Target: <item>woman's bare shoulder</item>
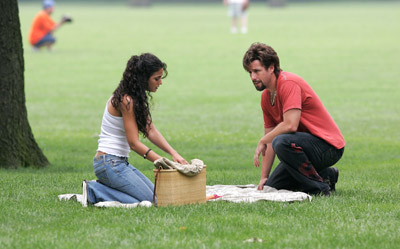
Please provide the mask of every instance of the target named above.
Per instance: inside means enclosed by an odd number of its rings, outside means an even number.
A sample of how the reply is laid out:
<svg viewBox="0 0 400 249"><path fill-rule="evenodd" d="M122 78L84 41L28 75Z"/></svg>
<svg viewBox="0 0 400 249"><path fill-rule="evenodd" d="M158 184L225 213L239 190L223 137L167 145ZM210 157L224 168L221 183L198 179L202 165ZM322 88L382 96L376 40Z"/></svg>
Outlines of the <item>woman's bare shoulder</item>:
<svg viewBox="0 0 400 249"><path fill-rule="evenodd" d="M127 94L125 94L122 98L122 100L119 108L121 112L133 112L134 110L134 102L132 98L132 97Z"/></svg>
<svg viewBox="0 0 400 249"><path fill-rule="evenodd" d="M119 104L118 109L117 107L116 109L112 103L113 96L111 96L107 103L107 108L109 113L114 116L121 117L122 115L121 111L121 107L125 105L121 102Z"/></svg>

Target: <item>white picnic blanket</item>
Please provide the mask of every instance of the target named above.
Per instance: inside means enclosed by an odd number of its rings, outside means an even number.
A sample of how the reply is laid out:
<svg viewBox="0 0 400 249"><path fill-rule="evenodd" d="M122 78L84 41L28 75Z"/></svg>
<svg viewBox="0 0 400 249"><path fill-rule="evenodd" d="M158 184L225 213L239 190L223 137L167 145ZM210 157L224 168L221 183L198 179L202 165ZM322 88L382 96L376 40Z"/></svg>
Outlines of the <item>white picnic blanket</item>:
<svg viewBox="0 0 400 249"><path fill-rule="evenodd" d="M296 192L285 190L279 190L265 185L262 191L257 191L257 185L251 184L246 185L220 185L206 186L206 196L215 196L215 198L207 201L225 201L237 203L251 203L262 200L267 201L287 202L302 201L307 200L311 202L313 197L303 192ZM146 207L150 207L154 204L148 201L143 201L139 203L126 204L115 201L108 201L104 202L100 202L93 205L96 207L118 207L127 208ZM78 202L85 206L83 202L83 194L62 194L57 196L60 201L67 200L73 200Z"/></svg>
<svg viewBox="0 0 400 249"><path fill-rule="evenodd" d="M146 207L150 207L154 205L149 201L143 201L139 203L131 203L125 204L127 203L121 203L117 201L105 201L103 202L99 202L93 205L96 207L118 207L127 208ZM76 201L82 204L83 207L87 206L87 203L84 203L84 199L82 194L62 194L57 196L60 201L66 201L71 200Z"/></svg>
<svg viewBox="0 0 400 249"><path fill-rule="evenodd" d="M262 200L267 201L290 202L299 201L303 201L307 200L311 202L313 197L303 192L295 192L287 190L278 190L274 188L265 185L262 191L257 190L257 185L253 184L249 184L247 185L220 185L206 186L206 192L208 197L214 195L221 196L214 199L208 201L227 201L231 202L238 203L244 202L251 203Z"/></svg>

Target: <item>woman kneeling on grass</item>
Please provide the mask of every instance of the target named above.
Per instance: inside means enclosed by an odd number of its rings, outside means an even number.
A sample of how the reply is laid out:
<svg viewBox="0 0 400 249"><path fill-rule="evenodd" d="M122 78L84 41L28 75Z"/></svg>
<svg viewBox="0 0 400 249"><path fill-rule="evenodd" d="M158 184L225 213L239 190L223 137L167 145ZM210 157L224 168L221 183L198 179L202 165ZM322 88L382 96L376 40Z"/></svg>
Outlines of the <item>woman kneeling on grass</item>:
<svg viewBox="0 0 400 249"><path fill-rule="evenodd" d="M131 149L144 158L152 162L162 157L144 145L139 139L139 133L146 137L155 145L172 156L173 161L187 165L187 161L178 154L155 127L151 117L148 100L151 92L156 92L162 81L167 75L166 64L150 53L146 53L139 56L132 56L128 62L122 80L113 94L107 102L102 120L100 137L98 141L98 149L93 161L93 165L98 181L83 181L84 205L88 202L92 204L104 201L117 201L123 203L135 203L145 201L152 201L154 186L150 180L128 162L129 153Z"/></svg>

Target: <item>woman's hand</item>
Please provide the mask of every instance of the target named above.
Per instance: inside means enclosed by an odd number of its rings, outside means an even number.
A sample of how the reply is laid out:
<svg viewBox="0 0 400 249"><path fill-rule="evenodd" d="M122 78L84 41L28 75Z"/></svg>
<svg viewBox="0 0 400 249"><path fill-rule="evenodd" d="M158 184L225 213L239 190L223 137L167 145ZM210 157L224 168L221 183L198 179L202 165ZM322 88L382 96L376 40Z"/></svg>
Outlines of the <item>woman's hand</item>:
<svg viewBox="0 0 400 249"><path fill-rule="evenodd" d="M188 164L188 162L182 157L178 154L177 153L173 155L172 156L173 161L181 164Z"/></svg>

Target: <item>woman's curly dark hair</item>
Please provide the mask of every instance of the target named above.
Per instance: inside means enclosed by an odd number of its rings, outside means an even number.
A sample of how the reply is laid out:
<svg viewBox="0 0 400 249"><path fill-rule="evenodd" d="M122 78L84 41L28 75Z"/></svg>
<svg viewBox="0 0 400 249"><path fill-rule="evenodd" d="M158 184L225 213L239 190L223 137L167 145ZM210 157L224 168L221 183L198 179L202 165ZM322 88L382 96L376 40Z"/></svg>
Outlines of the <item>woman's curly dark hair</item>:
<svg viewBox="0 0 400 249"><path fill-rule="evenodd" d="M151 99L152 97L149 91L148 84L149 78L155 73L161 69L165 70L164 71L163 79L167 76L167 65L154 55L149 53L144 53L139 56L135 55L128 60L126 68L123 74L123 77L115 91L113 92L113 96L111 102L114 108L119 109L120 104L122 103L122 99L125 94L129 95L134 100L134 113L139 131L146 137L148 136L148 129L152 122L150 111L149 98Z"/></svg>

